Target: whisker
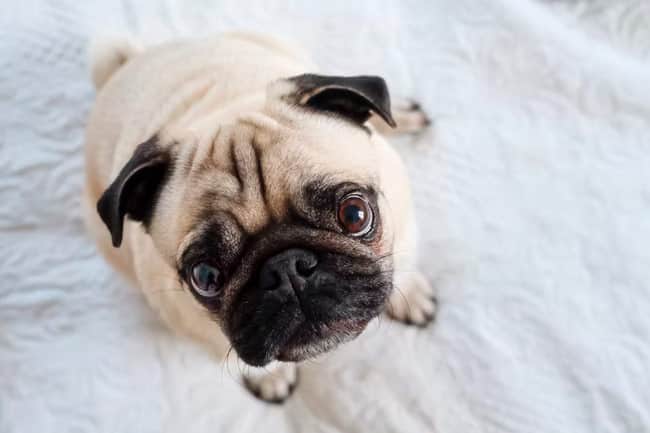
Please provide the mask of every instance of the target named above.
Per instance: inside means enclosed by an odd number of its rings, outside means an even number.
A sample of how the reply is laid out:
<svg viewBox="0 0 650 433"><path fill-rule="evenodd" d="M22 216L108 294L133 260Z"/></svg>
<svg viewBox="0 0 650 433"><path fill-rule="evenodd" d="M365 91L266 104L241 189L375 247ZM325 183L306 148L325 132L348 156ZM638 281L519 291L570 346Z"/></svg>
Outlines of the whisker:
<svg viewBox="0 0 650 433"><path fill-rule="evenodd" d="M234 378L230 369L230 365L229 358L233 348L232 344L229 344L229 347L226 353L223 363L223 365L227 371L230 378L234 380ZM222 371L223 373L223 369L222 367Z"/></svg>
<svg viewBox="0 0 650 433"><path fill-rule="evenodd" d="M395 284L393 284L393 290L400 295L406 304L409 312L411 311L411 308L407 298L405 296L402 290ZM389 300L386 305L386 311L389 315L394 317L395 316L393 307L390 302Z"/></svg>
<svg viewBox="0 0 650 433"><path fill-rule="evenodd" d="M383 314L379 314L377 317L377 322L376 329L379 330L380 330L383 322L382 315Z"/></svg>

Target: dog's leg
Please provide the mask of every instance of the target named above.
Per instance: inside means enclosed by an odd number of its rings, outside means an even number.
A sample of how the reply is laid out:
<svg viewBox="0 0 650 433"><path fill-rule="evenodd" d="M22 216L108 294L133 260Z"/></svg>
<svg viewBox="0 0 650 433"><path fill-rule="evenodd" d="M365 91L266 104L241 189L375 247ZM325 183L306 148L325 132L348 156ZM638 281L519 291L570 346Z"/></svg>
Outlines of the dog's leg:
<svg viewBox="0 0 650 433"><path fill-rule="evenodd" d="M246 367L247 371L243 372L243 380L246 388L250 391L257 397L268 402L275 403L281 403L289 397L295 388L298 378L298 371L296 363L288 363L275 361L263 367Z"/></svg>
<svg viewBox="0 0 650 433"><path fill-rule="evenodd" d="M396 98L392 103L392 110L393 117L397 125L396 128L392 128L386 124L383 120L379 119L375 116L371 117L371 122L374 128L383 135L404 134L414 134L422 131L430 125L431 121L418 103L410 99L400 98Z"/></svg>
<svg viewBox="0 0 650 433"><path fill-rule="evenodd" d="M436 313L437 305L435 290L423 274L417 271L416 249L417 230L413 210L406 219L405 230L400 235L395 247L394 261L393 290L389 298L386 309L387 314L394 319L409 324L420 326L425 326L433 321Z"/></svg>
<svg viewBox="0 0 650 433"><path fill-rule="evenodd" d="M417 271L408 273L398 273L395 278L395 285L393 292L390 296L387 307L387 312L389 316L398 321L423 327L432 322L435 316L437 305L434 290L425 277Z"/></svg>

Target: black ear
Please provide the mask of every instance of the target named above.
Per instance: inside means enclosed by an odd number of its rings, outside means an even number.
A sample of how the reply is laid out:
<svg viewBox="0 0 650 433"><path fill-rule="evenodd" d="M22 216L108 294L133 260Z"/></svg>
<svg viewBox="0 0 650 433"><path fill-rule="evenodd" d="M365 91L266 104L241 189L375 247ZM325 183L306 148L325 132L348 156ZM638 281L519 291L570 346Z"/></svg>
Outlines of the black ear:
<svg viewBox="0 0 650 433"><path fill-rule="evenodd" d="M293 96L294 102L304 106L342 116L360 125L368 120L372 111L380 116L391 128L396 126L391 113L389 93L385 81L379 76L356 76L350 77L317 75L313 74L305 74L288 79L296 86L296 92Z"/></svg>
<svg viewBox="0 0 650 433"><path fill-rule="evenodd" d="M146 226L150 219L161 187L170 171L171 161L169 150L160 147L155 136L137 147L131 158L124 166L116 178L103 194L97 204L97 211L111 233L113 247L119 247L122 241L123 220L126 214L133 220L143 222Z"/></svg>

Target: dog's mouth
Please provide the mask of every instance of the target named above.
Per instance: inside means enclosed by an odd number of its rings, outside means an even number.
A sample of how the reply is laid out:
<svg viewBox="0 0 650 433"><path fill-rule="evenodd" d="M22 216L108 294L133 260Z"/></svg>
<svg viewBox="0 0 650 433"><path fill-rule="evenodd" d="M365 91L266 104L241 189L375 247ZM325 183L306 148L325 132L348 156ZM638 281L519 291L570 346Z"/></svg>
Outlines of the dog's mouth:
<svg viewBox="0 0 650 433"><path fill-rule="evenodd" d="M225 329L235 350L243 361L253 366L263 366L274 360L297 362L317 356L357 337L372 319L380 314L392 289L392 271L381 266L381 262L373 257L356 257L328 251L300 248L289 248L279 252L259 264L228 305Z"/></svg>
<svg viewBox="0 0 650 433"><path fill-rule="evenodd" d="M330 350L339 345L355 338L364 330L370 319L345 319L343 320L336 320L328 324L322 324L316 325L306 322L298 326L298 327L286 344L280 349L276 357L277 360L288 362L297 362L315 357Z"/></svg>
<svg viewBox="0 0 650 433"><path fill-rule="evenodd" d="M231 343L241 359L250 365L263 366L274 360L296 362L315 357L355 338L363 331L371 320L380 314L383 309L390 290L390 284L386 283L378 286L365 286L361 285L349 286L341 283L338 290L320 292L311 296L299 296L283 295L277 292L262 292L251 290L246 292L236 306L228 326Z"/></svg>
<svg viewBox="0 0 650 433"><path fill-rule="evenodd" d="M290 302L272 314L267 310L253 310L253 314L244 314L240 317L246 321L237 326L237 330L231 337L231 341L240 358L246 363L256 366L263 366L274 360L289 362L296 362L315 357L357 337L365 328L371 319L379 313L378 309L368 310L356 317L333 318L321 319L307 318L304 311L300 307Z"/></svg>

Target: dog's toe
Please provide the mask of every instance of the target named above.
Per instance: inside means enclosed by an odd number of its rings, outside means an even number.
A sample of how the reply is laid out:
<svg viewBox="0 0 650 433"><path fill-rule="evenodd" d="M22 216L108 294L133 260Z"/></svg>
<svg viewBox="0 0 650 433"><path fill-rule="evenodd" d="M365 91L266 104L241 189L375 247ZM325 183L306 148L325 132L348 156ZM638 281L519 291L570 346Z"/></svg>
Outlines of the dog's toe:
<svg viewBox="0 0 650 433"><path fill-rule="evenodd" d="M405 99L397 102L397 105L393 108L395 121L396 120L398 133L416 133L425 129L431 124L431 120L424 111L419 103L413 100Z"/></svg>
<svg viewBox="0 0 650 433"><path fill-rule="evenodd" d="M264 368L252 368L248 373L244 375L244 383L247 389L257 397L269 403L283 403L292 393L297 383L298 374L296 365L292 363L284 363L276 362Z"/></svg>
<svg viewBox="0 0 650 433"><path fill-rule="evenodd" d="M394 319L404 323L422 327L426 326L435 319L437 308L437 301L435 297L433 288L423 276L416 274L404 280L396 287L389 300L387 311L388 315Z"/></svg>

